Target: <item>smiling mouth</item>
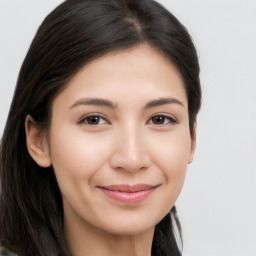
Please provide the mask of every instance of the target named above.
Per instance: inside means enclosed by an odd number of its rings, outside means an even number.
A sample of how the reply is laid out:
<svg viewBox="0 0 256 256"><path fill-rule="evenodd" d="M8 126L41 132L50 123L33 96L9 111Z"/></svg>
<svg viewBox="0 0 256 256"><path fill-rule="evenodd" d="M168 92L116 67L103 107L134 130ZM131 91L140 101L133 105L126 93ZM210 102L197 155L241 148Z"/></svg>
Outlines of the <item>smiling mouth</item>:
<svg viewBox="0 0 256 256"><path fill-rule="evenodd" d="M99 186L97 187L107 196L112 199L125 203L138 203L144 200L149 197L152 193L158 186L154 186L146 184L126 185L128 184L117 184L119 185Z"/></svg>

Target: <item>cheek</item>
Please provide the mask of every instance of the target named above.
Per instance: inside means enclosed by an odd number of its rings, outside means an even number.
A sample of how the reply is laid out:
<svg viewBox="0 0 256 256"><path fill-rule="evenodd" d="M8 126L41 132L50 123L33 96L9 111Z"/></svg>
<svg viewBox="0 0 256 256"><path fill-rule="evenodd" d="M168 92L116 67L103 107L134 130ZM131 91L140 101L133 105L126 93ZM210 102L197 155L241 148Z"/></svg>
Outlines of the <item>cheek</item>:
<svg viewBox="0 0 256 256"><path fill-rule="evenodd" d="M83 132L83 131L65 128L62 128L57 132L53 130L50 141L51 141L51 159L61 191L63 192L67 189L72 188L68 186L72 184L78 187L82 180L87 183L90 183L90 180L97 171L104 165L107 160L107 155L109 151L106 144L103 139L99 138L96 134L92 135L92 134L89 135Z"/></svg>
<svg viewBox="0 0 256 256"><path fill-rule="evenodd" d="M168 173L179 174L182 169L187 166L190 158L191 148L191 140L189 131L186 129L182 130L161 136L156 137L152 142L154 142L154 145L151 145L152 151L152 155L154 158L154 162L161 166L161 168L167 176Z"/></svg>
<svg viewBox="0 0 256 256"><path fill-rule="evenodd" d="M154 161L161 171L164 178L164 182L163 187L165 190L164 194L165 198L164 200L168 202L170 207L172 207L180 193L185 179L186 171L188 163L191 150L191 141L189 132L181 132L183 133L172 134L163 138L158 138L157 143L154 148L154 154L152 154L154 157L153 161Z"/></svg>

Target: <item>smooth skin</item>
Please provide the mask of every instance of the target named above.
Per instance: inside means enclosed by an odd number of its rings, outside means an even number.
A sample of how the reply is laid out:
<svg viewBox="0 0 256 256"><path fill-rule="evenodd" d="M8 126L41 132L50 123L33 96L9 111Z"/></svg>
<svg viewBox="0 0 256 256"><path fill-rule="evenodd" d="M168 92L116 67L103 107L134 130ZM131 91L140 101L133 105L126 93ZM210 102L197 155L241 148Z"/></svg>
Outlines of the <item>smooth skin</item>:
<svg viewBox="0 0 256 256"><path fill-rule="evenodd" d="M195 127L191 134L189 127L188 102L182 78L176 67L160 52L145 43L127 50L110 53L96 59L88 64L74 76L65 89L59 93L53 101L51 125L47 131L40 129L29 114L26 119L27 146L32 157L40 166L45 167L53 166L63 198L64 212L64 230L72 255L77 256L151 256L151 247L155 225L169 212L179 195L184 182L187 165L192 161L195 148ZM118 184L148 184L155 187L152 193L142 201L134 203L124 203L107 196L99 187Z"/></svg>

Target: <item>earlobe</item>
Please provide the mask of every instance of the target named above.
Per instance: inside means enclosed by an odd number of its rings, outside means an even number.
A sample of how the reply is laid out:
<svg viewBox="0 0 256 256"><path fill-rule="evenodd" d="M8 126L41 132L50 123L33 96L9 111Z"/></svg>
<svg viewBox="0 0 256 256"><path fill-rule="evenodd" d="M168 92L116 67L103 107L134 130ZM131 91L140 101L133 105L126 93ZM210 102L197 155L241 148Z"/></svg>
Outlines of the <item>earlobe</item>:
<svg viewBox="0 0 256 256"><path fill-rule="evenodd" d="M193 130L191 134L191 146L189 158L188 163L189 164L193 161L195 149L196 147L196 123L193 127Z"/></svg>
<svg viewBox="0 0 256 256"><path fill-rule="evenodd" d="M47 139L46 133L33 119L30 115L27 115L25 121L26 141L28 150L30 155L39 166L46 168L51 166L51 161L49 147Z"/></svg>

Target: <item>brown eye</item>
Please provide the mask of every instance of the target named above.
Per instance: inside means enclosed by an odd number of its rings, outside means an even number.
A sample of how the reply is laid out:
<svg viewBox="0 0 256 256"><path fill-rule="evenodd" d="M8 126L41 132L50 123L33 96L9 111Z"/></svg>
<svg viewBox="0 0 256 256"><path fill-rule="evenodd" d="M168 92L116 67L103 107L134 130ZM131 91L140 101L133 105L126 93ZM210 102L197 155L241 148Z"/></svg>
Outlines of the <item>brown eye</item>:
<svg viewBox="0 0 256 256"><path fill-rule="evenodd" d="M97 116L90 116L92 117L88 117L87 120L87 124L94 125L95 125L99 124L100 120L101 119Z"/></svg>
<svg viewBox="0 0 256 256"><path fill-rule="evenodd" d="M152 123L158 125L162 125L170 123L176 123L176 120L173 118L169 116L161 115L157 115L151 118L152 119Z"/></svg>
<svg viewBox="0 0 256 256"><path fill-rule="evenodd" d="M89 125L95 126L97 125L101 125L105 123L106 123L106 121L103 117L99 116L95 116L97 115L93 116L88 116L83 118L79 123Z"/></svg>

